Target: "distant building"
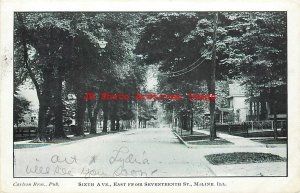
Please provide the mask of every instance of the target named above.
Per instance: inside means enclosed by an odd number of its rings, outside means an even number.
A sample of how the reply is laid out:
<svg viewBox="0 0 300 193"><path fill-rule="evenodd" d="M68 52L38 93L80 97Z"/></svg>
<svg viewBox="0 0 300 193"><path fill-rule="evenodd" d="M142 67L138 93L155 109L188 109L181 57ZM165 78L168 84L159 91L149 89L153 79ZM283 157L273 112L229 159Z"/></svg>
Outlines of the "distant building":
<svg viewBox="0 0 300 193"><path fill-rule="evenodd" d="M246 98L245 92L245 88L238 83L239 82L234 82L236 83L229 84L229 96L227 97L229 101L229 107L232 111L234 114L234 122L242 122L246 121L246 119L248 111L248 106L246 102L247 96Z"/></svg>

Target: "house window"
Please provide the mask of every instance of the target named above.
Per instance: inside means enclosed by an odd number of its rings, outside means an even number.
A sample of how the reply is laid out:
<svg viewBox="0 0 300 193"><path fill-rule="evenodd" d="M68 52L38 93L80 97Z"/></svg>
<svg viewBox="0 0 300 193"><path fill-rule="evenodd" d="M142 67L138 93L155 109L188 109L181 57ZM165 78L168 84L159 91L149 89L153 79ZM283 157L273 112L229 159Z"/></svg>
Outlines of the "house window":
<svg viewBox="0 0 300 193"><path fill-rule="evenodd" d="M31 116L31 122L33 123L36 118L34 115L32 118Z"/></svg>
<svg viewBox="0 0 300 193"><path fill-rule="evenodd" d="M230 105L230 108L233 108L233 99L229 101Z"/></svg>

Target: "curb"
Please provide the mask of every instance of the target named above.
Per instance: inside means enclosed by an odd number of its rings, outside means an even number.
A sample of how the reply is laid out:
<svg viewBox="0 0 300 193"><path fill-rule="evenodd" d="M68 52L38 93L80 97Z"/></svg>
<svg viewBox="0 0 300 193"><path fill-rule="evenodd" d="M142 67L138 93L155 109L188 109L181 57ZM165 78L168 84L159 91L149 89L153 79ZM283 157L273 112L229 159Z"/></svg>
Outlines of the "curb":
<svg viewBox="0 0 300 193"><path fill-rule="evenodd" d="M186 147L191 148L193 147L191 146L184 141L175 131L173 131L174 135L178 138L180 142L184 144Z"/></svg>
<svg viewBox="0 0 300 193"><path fill-rule="evenodd" d="M243 148L276 148L285 147L286 144L267 144L249 145L237 145L233 143L234 144L228 145L200 145L202 146L197 145L189 144L182 139L181 136L174 131L172 131L176 137L177 137L179 141L187 147L190 148L197 148L195 149L202 148L238 148L236 147Z"/></svg>

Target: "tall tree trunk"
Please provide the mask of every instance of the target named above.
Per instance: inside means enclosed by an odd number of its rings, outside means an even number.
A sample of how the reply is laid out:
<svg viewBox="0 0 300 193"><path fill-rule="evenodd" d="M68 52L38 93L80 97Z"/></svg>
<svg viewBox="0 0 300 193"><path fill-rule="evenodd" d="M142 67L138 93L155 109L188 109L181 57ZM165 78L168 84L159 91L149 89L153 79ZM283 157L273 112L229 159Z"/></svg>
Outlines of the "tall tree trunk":
<svg viewBox="0 0 300 193"><path fill-rule="evenodd" d="M100 99L101 101L100 97L101 96L97 97L97 101L96 106L93 111L93 106L92 101L88 101L87 104L88 102L88 114L91 125L90 132L90 134L96 134L96 130L98 114L100 110L101 106Z"/></svg>
<svg viewBox="0 0 300 193"><path fill-rule="evenodd" d="M140 128L139 127L140 122L139 121L139 110L138 101L136 101L136 129Z"/></svg>
<svg viewBox="0 0 300 193"><path fill-rule="evenodd" d="M193 113L192 111L191 115L190 128L191 126L190 134L193 135L193 124L194 126L193 119Z"/></svg>
<svg viewBox="0 0 300 193"><path fill-rule="evenodd" d="M104 101L103 104L103 128L102 132L107 132L107 128L108 116L108 106L107 101Z"/></svg>
<svg viewBox="0 0 300 193"><path fill-rule="evenodd" d="M181 128L180 129L180 134L182 137L182 131L184 127L184 119L183 115L181 115L180 120L180 124Z"/></svg>
<svg viewBox="0 0 300 193"><path fill-rule="evenodd" d="M52 137L57 138L66 138L66 136L63 127L63 109L62 92L62 77L60 73L56 81L57 88L54 90L57 92L54 92L55 95L54 98L55 103L54 106L55 125L54 136Z"/></svg>
<svg viewBox="0 0 300 193"><path fill-rule="evenodd" d="M116 129L116 121L117 111L116 106L117 106L115 101L112 101L111 104L111 112L110 116L111 126L110 130L113 131L117 130Z"/></svg>
<svg viewBox="0 0 300 193"><path fill-rule="evenodd" d="M76 94L76 118L75 116L76 122L76 127L75 136L80 136L84 135L84 123L85 107L85 101L83 99L84 94L80 92L79 92L77 93Z"/></svg>
<svg viewBox="0 0 300 193"><path fill-rule="evenodd" d="M273 111L274 117L274 139L277 140L278 139L278 135L277 128L278 130L277 125L277 104L275 100L273 103L273 109L274 113Z"/></svg>
<svg viewBox="0 0 300 193"><path fill-rule="evenodd" d="M120 129L120 121L118 117L116 120L116 130L119 131Z"/></svg>
<svg viewBox="0 0 300 193"><path fill-rule="evenodd" d="M276 140L278 139L277 124L277 110L278 100L277 102L278 98L279 90L278 91L276 87L273 87L273 90L271 89L272 87L270 89L270 95L269 95L271 102L271 106L273 107L274 123L274 139Z"/></svg>
<svg viewBox="0 0 300 193"><path fill-rule="evenodd" d="M185 131L186 130L187 131L188 130L188 126L187 121L188 123L187 119L188 119L187 115L184 115L184 120L183 118L184 126L183 125Z"/></svg>
<svg viewBox="0 0 300 193"><path fill-rule="evenodd" d="M218 13L215 13L214 18L214 28L213 39L212 62L210 70L210 77L208 83L208 88L209 94L215 95L215 80L216 62L216 45L217 27L218 17ZM210 140L214 140L216 138L215 119L215 100L211 100L210 98L209 102L210 118Z"/></svg>
<svg viewBox="0 0 300 193"><path fill-rule="evenodd" d="M183 117L184 116L180 115L179 124L179 126L182 130L183 128Z"/></svg>
<svg viewBox="0 0 300 193"><path fill-rule="evenodd" d="M110 127L111 125L110 129L111 131L115 131L116 127L115 129L115 120L116 120L114 115L112 115L110 120L111 122L111 123Z"/></svg>
<svg viewBox="0 0 300 193"><path fill-rule="evenodd" d="M47 74L47 71L43 71L44 81L41 87L41 90L39 90L38 97L39 101L39 105L38 122L37 135L34 141L37 142L45 141L46 140L45 135L47 124L48 126L47 119L47 110L50 104L50 91L49 86L50 88L49 81L50 83L49 74Z"/></svg>
<svg viewBox="0 0 300 193"><path fill-rule="evenodd" d="M96 131L97 121L97 117L93 116L94 117L90 118L91 127L90 132L90 134L96 134L97 132Z"/></svg>
<svg viewBox="0 0 300 193"><path fill-rule="evenodd" d="M38 142L42 140L43 138L43 131L45 131L46 125L46 118L45 116L47 108L44 103L39 102L41 103L39 105L38 122L37 135L35 140L34 141Z"/></svg>

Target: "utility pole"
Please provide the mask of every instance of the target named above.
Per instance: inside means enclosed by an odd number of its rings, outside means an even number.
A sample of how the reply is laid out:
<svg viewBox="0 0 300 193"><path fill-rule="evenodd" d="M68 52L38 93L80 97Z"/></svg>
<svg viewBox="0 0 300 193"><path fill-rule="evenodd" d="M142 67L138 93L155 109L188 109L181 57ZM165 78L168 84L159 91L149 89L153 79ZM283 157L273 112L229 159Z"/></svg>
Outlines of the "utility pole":
<svg viewBox="0 0 300 193"><path fill-rule="evenodd" d="M209 94L215 96L215 80L216 62L216 42L218 17L218 13L217 11L214 15L214 19L213 36L213 44L212 57L212 61L210 73L209 87ZM214 140L216 137L215 118L215 100L210 99L209 103L210 113L210 140Z"/></svg>
<svg viewBox="0 0 300 193"><path fill-rule="evenodd" d="M171 126L172 130L174 130L174 126L175 120L174 121L175 114L174 107L173 105L172 112L172 128Z"/></svg>

